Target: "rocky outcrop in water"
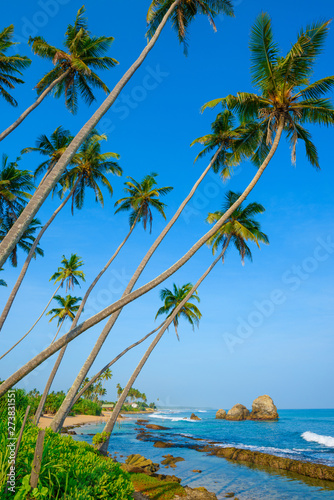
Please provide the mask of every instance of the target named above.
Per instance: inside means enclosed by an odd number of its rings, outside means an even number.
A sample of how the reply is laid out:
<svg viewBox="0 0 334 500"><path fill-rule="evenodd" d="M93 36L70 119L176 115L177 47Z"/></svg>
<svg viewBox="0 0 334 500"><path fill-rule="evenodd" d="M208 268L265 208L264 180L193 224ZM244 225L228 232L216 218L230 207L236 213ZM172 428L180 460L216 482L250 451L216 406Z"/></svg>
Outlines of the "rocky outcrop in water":
<svg viewBox="0 0 334 500"><path fill-rule="evenodd" d="M253 402L252 407L252 411L249 417L253 420L278 420L279 416L277 412L277 409L271 397L266 395L256 398Z"/></svg>
<svg viewBox="0 0 334 500"><path fill-rule="evenodd" d="M202 420L200 418L193 413L192 413L190 417L191 420Z"/></svg>
<svg viewBox="0 0 334 500"><path fill-rule="evenodd" d="M218 419L226 419L226 411L222 409L219 409L216 414L215 418Z"/></svg>
<svg viewBox="0 0 334 500"><path fill-rule="evenodd" d="M226 416L226 419L232 421L240 421L245 420L249 417L250 413L248 409L244 406L240 404L236 404L233 408L229 410Z"/></svg>

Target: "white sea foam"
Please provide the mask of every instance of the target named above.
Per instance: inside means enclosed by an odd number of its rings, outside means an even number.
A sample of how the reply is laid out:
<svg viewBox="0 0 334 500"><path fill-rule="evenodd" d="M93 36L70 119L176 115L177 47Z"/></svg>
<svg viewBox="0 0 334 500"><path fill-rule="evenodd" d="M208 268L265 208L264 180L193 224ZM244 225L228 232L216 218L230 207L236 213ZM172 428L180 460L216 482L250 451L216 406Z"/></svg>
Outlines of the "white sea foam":
<svg viewBox="0 0 334 500"><path fill-rule="evenodd" d="M169 415L163 414L152 414L151 413L150 418L154 418L164 420L170 420L175 422L178 421L190 422L194 423L198 423L199 421L188 419L190 418L174 417Z"/></svg>
<svg viewBox="0 0 334 500"><path fill-rule="evenodd" d="M235 443L231 444L227 443L221 444L215 443L216 446L219 446L224 448L233 447L244 449L249 449L253 451L255 451L267 453L271 454L275 453L290 454L298 454L300 453L296 451L298 450L286 449L282 449L274 447L257 446L253 445L246 445L242 443L235 444Z"/></svg>
<svg viewBox="0 0 334 500"><path fill-rule="evenodd" d="M305 431L301 436L303 439L309 442L315 442L324 446L334 448L334 437L321 435L308 431Z"/></svg>

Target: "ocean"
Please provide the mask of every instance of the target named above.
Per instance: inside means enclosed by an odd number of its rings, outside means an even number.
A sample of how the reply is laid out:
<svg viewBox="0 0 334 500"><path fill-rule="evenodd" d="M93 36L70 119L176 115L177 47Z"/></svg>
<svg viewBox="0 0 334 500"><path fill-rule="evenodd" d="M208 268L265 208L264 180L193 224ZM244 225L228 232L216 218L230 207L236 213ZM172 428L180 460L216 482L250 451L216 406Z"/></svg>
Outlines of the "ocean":
<svg viewBox="0 0 334 500"><path fill-rule="evenodd" d="M317 480L283 471L276 471L233 463L219 457L208 455L186 447L197 442L192 438L199 438L209 442L215 442L215 446L233 446L305 461L316 462L334 466L334 410L279 410L280 420L273 422L255 422L251 421L235 422L215 419L216 410L185 408L159 409L156 413L143 416L132 415L117 425L110 440L109 451L121 462L130 454L139 453L155 462L160 463L163 459L163 455L170 454L186 459L177 463L175 469L165 469L162 465L159 473L174 474L182 479L182 485L193 487L203 486L209 490L215 492L218 498L225 498L226 492L234 492L239 500L271 499L275 500L294 499L334 499L334 483ZM140 441L136 439L138 426L135 422L139 418L146 418L152 423L165 426L168 430L149 431L156 440L172 441L175 447L164 449L153 447L153 442ZM103 424L91 424L77 429L75 438L92 443L92 435L103 430ZM193 411L202 420L196 421L188 419ZM197 474L192 470L202 470Z"/></svg>

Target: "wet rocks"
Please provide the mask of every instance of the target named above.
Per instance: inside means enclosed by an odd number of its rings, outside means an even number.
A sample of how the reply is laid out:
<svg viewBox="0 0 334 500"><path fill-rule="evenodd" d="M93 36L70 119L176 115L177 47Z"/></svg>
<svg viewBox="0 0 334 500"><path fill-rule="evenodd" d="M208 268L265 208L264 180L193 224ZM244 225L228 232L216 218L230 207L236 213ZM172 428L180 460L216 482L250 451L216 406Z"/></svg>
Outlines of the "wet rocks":
<svg viewBox="0 0 334 500"><path fill-rule="evenodd" d="M165 465L174 468L176 467L176 463L182 461L186 460L185 459L181 457L175 457L172 455L168 454L163 456L165 460L161 461L162 466L163 465Z"/></svg>
<svg viewBox="0 0 334 500"><path fill-rule="evenodd" d="M226 419L226 411L222 409L219 409L216 414L216 419Z"/></svg>
<svg viewBox="0 0 334 500"><path fill-rule="evenodd" d="M153 463L151 459L147 459L139 454L132 454L126 459L125 463L122 468L128 472L134 472L139 473L137 472L151 473L156 472L160 468L159 464Z"/></svg>
<svg viewBox="0 0 334 500"><path fill-rule="evenodd" d="M191 420L202 420L200 418L193 413L192 413L190 417Z"/></svg>
<svg viewBox="0 0 334 500"><path fill-rule="evenodd" d="M226 416L226 420L235 421L240 421L245 420L249 417L250 413L248 409L244 406L240 404L235 404L228 412Z"/></svg>
<svg viewBox="0 0 334 500"><path fill-rule="evenodd" d="M253 402L252 407L252 411L249 417L253 420L276 420L280 417L277 412L277 408L274 403L271 397L266 395L256 398Z"/></svg>
<svg viewBox="0 0 334 500"><path fill-rule="evenodd" d="M168 448L173 447L173 444L171 443L160 441L156 441L153 446L157 448Z"/></svg>
<svg viewBox="0 0 334 500"><path fill-rule="evenodd" d="M158 430L169 430L169 428L167 427L162 426L154 424L147 424L145 425L147 429Z"/></svg>
<svg viewBox="0 0 334 500"><path fill-rule="evenodd" d="M184 487L187 496L186 497L182 497L183 500L217 500L217 498L215 494L210 492L205 488L201 487L192 489L186 486L185 489Z"/></svg>

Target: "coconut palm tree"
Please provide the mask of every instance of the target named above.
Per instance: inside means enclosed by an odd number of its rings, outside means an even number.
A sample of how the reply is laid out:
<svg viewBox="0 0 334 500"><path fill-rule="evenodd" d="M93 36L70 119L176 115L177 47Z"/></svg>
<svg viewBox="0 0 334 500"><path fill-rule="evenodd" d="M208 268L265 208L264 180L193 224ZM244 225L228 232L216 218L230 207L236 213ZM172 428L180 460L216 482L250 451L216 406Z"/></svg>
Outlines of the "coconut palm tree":
<svg viewBox="0 0 334 500"><path fill-rule="evenodd" d="M18 167L20 158L18 158L14 161L10 162L7 155L3 154L2 158L0 174L0 219L9 214L13 218L17 218L17 214L26 204L31 197L30 192L35 189L32 173L27 170L20 170Z"/></svg>
<svg viewBox="0 0 334 500"><path fill-rule="evenodd" d="M34 54L51 62L55 66L36 85L38 97L34 104L25 110L17 120L0 135L0 141L10 134L52 91L56 97L65 96L65 106L73 113L77 112L79 95L89 105L96 100L92 88L101 89L109 94L109 90L106 85L94 71L95 69L107 71L119 63L114 59L105 55L113 41L113 37L99 36L101 37L92 36L88 29L87 21L84 17L85 8L81 7L78 12L73 25L69 24L65 34L64 49L60 49L47 43L45 39L39 36L35 37L30 37L29 42Z"/></svg>
<svg viewBox="0 0 334 500"><path fill-rule="evenodd" d="M69 192L39 233L29 253L0 318L0 330L1 330L10 310L30 264L36 247L47 229L51 224L60 211L64 208L68 201L72 199L72 214L73 212L73 203L75 203L78 209L82 208L83 204L85 189L92 188L96 195L96 199L103 207L103 195L98 183L101 183L106 186L109 193L113 192L110 183L104 173L109 173L120 175L122 171L119 166L113 159L119 158L119 155L112 153L101 153L101 141L108 139L103 135L98 135L95 130L93 132L84 143L79 153L73 160L74 164L73 168L66 172L60 182L61 187L60 196L63 198L68 188ZM54 142L61 132L62 138L60 145L60 150L51 147L48 155L51 165L55 155L60 155L63 153L62 144L62 140L70 140L70 135L67 135L67 131L60 131L58 127L54 133L54 137L49 141L52 147ZM41 164L36 170L43 171Z"/></svg>
<svg viewBox="0 0 334 500"><path fill-rule="evenodd" d="M238 200L209 231L198 240L180 259L154 279L132 292L121 298L61 338L50 348L44 350L43 354L35 357L18 370L0 386L0 395L14 385L37 366L54 353L93 325L112 315L105 327L103 334L108 333L117 314L124 306L151 290L171 276L187 262L220 228L237 207L245 200L257 184L276 152L282 135L286 127L287 116L293 116L292 110L288 111L285 105L275 111L277 118L273 118L270 123L270 128L277 124L277 128L271 138L272 142L269 152L262 163L258 168L255 175ZM307 88L312 91L309 82L315 62L323 46L328 30L328 22L311 25L299 34L297 41L284 59L287 63L283 65L283 58L277 59L277 63L281 69L285 67L285 73L291 84L295 76L301 89ZM252 52L265 55L259 59L258 66L263 68L263 86L270 81L273 66L271 62L271 55L273 46L271 26L260 20L256 23L262 31L262 36L257 37L259 45L252 44ZM240 141L233 146L234 150L239 152L240 158L252 154L254 161L263 156L263 138L261 128L261 112L257 123L252 125ZM302 110L303 120L317 124L333 125L334 121L334 111L331 102L325 99L324 105L315 106L312 113L312 105L306 115ZM22 229L17 228L0 247L0 266ZM27 217L20 221L25 225L34 212L35 201ZM314 84L316 93L321 88L328 87L327 78L324 87L320 83ZM240 97L240 106L235 108L242 112L242 102L247 100L244 93ZM225 105L225 100L219 99L210 102L212 108L220 102ZM236 104L236 98L228 100L232 106ZM302 78L302 67L309 78ZM246 108L251 111L252 98ZM277 78L282 74L278 71L274 73ZM262 21L266 15L262 14ZM244 148L243 154L239 151ZM186 202L190 200L188 196Z"/></svg>
<svg viewBox="0 0 334 500"><path fill-rule="evenodd" d="M14 30L14 26L10 25L2 30L0 33L0 95L12 106L16 107L18 104L14 97L9 93L7 89L12 90L15 88L15 84L21 84L25 82L16 75L22 76L22 70L26 69L31 63L31 61L28 57L17 54L9 56L5 53L16 44L13 42Z"/></svg>
<svg viewBox="0 0 334 500"><path fill-rule="evenodd" d="M184 298L192 288L193 284L188 283L179 288L174 282L172 291L167 288L160 290L160 299L164 301L164 305L158 309L155 319L160 315L167 315L167 318L172 315L177 305L181 303ZM174 316L173 323L177 339L180 340L178 332L178 326L180 317L187 320L192 326L192 327L199 326L199 320L201 319L202 315L197 306L191 303L190 300L200 302L197 291L196 291L182 308L179 313Z"/></svg>
<svg viewBox="0 0 334 500"><path fill-rule="evenodd" d="M167 318L163 326L147 350L123 391L103 431L107 434L107 439L98 446L100 452L106 454L108 448L109 440L119 413L130 390L150 355L168 327L173 323L174 327L180 316L186 319L192 326L197 325L201 317L201 314L196 305L192 304L190 300L199 300L197 293L197 289L221 258L224 261L225 254L232 241L238 251L243 262L245 256L246 240L253 241L259 246L259 242L269 243L268 238L265 234L261 232L261 226L254 218L254 216L263 212L265 208L257 203L251 203L237 211L233 211L231 216L220 229L219 232L210 244L214 246L213 253L217 249L216 239L219 239L219 243L222 247L220 254L193 287L189 282L184 287L178 288L175 284L172 291L165 289L161 291L160 296L164 302L164 306L158 310L157 316L161 314L168 314ZM238 195L229 191L226 196L223 208L229 207L233 207L235 198ZM247 253L247 257L251 257L251 253ZM175 327L177 336L177 328Z"/></svg>
<svg viewBox="0 0 334 500"><path fill-rule="evenodd" d="M129 181L125 182L125 186L124 190L129 196L122 198L115 203L115 207L118 207L115 213L130 210L129 221L130 227L136 222L142 221L144 229L145 231L148 223L149 225L151 234L153 217L151 208L155 208L163 217L166 221L166 216L164 211L167 206L159 200L159 196L165 196L174 188L170 187L157 188L156 176L159 174L153 173L144 177L140 183L136 181L132 177L128 176Z"/></svg>
<svg viewBox="0 0 334 500"><path fill-rule="evenodd" d="M19 235L23 227L27 225L29 220L35 215L61 177L72 158L82 143L96 126L96 125L114 103L123 89L143 63L148 55L155 45L158 40L163 29L179 4L185 5L190 3L189 0L176 0L172 2L167 1L163 4L169 4L168 9L156 29L151 26L150 40L138 58L126 72L102 104L90 119L86 123L75 137L67 149L65 155L59 160L52 173L44 183L38 189L36 195L31 201L29 207L19 222L7 237L0 247L0 266L3 265L10 250L13 245L15 240L19 239ZM233 16L233 11L229 0L217 0L213 1L203 0L192 0L192 4L196 3L197 8L196 13L200 14L204 12L207 16L208 11L213 18L220 14L227 13ZM186 24L188 25L193 18L192 13ZM150 24L154 21L150 14ZM204 11L202 5L207 5Z"/></svg>
<svg viewBox="0 0 334 500"><path fill-rule="evenodd" d="M53 297L58 303L60 307L54 308L47 312L47 315L52 315L50 322L55 319L57 319L57 323L58 329L56 334L52 342L54 342L64 322L68 318L73 319L75 316L75 314L79 307L78 303L81 299L81 297L75 297L68 295L64 297L60 296L61 295L57 295Z"/></svg>
<svg viewBox="0 0 334 500"><path fill-rule="evenodd" d="M7 283L2 279L0 279L0 286L4 286L7 287ZM0 271L3 271L3 268L1 268Z"/></svg>
<svg viewBox="0 0 334 500"><path fill-rule="evenodd" d="M35 234L37 230L41 227L39 219L33 219L27 230L24 232L23 236L15 246L12 251L9 257L9 261L13 267L17 267L18 261L18 249L22 249L25 253L29 253L32 247L35 240ZM0 243L6 235L14 223L16 219L7 215L1 219L0 224ZM37 255L44 256L44 251L38 245L34 252L32 257L36 258Z"/></svg>
<svg viewBox="0 0 334 500"><path fill-rule="evenodd" d="M73 138L70 133L70 131L65 129L59 125L51 135L50 138L45 134L39 136L36 141L36 146L24 148L20 153L23 154L30 152L39 152L42 156L46 156L48 158L40 164L35 170L35 179L41 174L48 174L60 158Z"/></svg>
<svg viewBox="0 0 334 500"><path fill-rule="evenodd" d="M76 254L72 254L68 260L64 255L61 262L62 266L58 267L58 271L51 276L50 281L54 280L54 283L59 283L58 287L55 289L47 303L42 312L32 326L24 336L18 341L5 353L0 357L0 361L4 357L15 348L18 344L22 342L33 329L42 317L53 299L61 287L66 283L66 293L71 287L73 291L74 285L80 285L79 279L85 281L85 276L83 272L78 269L83 266L83 262L80 257Z"/></svg>

